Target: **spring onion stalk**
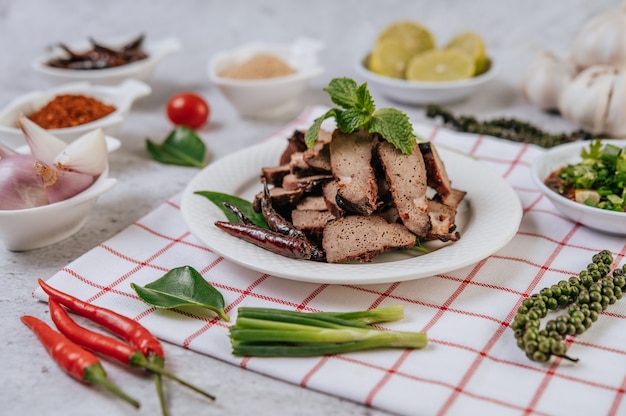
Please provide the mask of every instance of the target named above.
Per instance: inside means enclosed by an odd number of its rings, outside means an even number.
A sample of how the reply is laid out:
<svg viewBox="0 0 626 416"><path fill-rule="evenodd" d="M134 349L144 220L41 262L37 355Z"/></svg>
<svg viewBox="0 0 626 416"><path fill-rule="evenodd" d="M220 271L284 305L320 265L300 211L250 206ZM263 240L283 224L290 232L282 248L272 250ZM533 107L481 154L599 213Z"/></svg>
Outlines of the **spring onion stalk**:
<svg viewBox="0 0 626 416"><path fill-rule="evenodd" d="M234 356L278 356L299 357L336 354L379 348L424 348L427 343L426 333L385 330L380 330L367 325L367 323L389 322L403 318L403 306L393 306L373 309L369 311L343 312L315 312L311 313L287 311L278 309L245 307L239 309L236 323L230 329L230 335Z"/></svg>

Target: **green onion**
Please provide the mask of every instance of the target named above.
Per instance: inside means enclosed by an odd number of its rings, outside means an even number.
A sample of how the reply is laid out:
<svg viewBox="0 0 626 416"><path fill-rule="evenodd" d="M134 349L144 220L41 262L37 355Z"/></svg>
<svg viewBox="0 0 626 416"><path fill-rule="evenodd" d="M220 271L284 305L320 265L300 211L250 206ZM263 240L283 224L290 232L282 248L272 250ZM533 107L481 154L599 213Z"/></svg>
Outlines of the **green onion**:
<svg viewBox="0 0 626 416"><path fill-rule="evenodd" d="M558 176L562 182L563 188L555 191L563 195L570 188L588 192L593 191L600 197L595 200L588 198L582 202L588 205L603 209L622 212L626 211L626 150L610 143L604 144L599 140L594 140L589 145L581 150L582 161L575 164L569 164L561 169Z"/></svg>
<svg viewBox="0 0 626 416"><path fill-rule="evenodd" d="M379 307L368 311L344 312L319 312L307 313L268 308L241 307L236 322L230 329L230 335L234 356L278 356L299 357L337 354L379 348L424 348L427 343L426 333L384 330L374 328L366 324L394 321L403 318L403 306Z"/></svg>

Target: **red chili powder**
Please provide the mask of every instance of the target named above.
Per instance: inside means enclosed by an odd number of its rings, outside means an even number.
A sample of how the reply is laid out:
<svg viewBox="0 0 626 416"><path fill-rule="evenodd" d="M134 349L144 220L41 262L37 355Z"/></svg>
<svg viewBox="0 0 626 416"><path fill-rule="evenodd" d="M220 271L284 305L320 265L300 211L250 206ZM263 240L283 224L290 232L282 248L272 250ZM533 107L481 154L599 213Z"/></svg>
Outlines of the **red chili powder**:
<svg viewBox="0 0 626 416"><path fill-rule="evenodd" d="M43 128L48 129L54 129L71 127L91 122L102 118L114 112L116 108L91 97L80 95L65 94L57 96L43 107L37 111L27 116L31 120Z"/></svg>

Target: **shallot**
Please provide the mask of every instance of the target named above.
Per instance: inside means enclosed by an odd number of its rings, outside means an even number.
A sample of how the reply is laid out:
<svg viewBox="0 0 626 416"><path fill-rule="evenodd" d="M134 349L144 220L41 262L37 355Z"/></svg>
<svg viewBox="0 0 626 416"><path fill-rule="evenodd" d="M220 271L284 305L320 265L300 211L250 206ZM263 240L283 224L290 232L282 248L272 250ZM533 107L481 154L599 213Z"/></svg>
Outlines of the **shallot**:
<svg viewBox="0 0 626 416"><path fill-rule="evenodd" d="M44 188L43 182L34 168L35 159L29 155L15 154L0 158L0 210L10 210L30 208L49 204L47 195Z"/></svg>
<svg viewBox="0 0 626 416"><path fill-rule="evenodd" d="M98 129L81 136L69 145L23 116L20 116L19 123L31 152L27 155L21 154L0 143L0 210L14 210L32 208L62 201L74 196L88 188L105 170L107 163L107 151L105 137L102 130Z"/></svg>

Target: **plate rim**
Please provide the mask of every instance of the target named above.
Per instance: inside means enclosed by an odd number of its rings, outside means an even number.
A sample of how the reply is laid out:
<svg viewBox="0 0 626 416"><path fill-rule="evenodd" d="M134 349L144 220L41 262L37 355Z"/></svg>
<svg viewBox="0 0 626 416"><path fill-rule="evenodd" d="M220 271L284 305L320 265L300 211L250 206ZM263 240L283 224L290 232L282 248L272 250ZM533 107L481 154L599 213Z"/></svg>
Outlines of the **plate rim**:
<svg viewBox="0 0 626 416"><path fill-rule="evenodd" d="M503 177L490 167L468 156L442 146L436 147L445 165L459 162L473 169L473 177L477 171L482 179L487 179L498 186L498 191L505 194L498 197L499 206L494 211L471 215L464 232L460 240L426 255L394 261L393 271L386 271L384 265L391 263L334 264L292 259L278 255L226 234L212 225L200 224L192 211L196 204L205 203L204 212L212 211L222 219L219 209L205 198L194 194L197 190L209 190L230 193L223 188L207 189L201 184L215 172L235 165L245 157L249 158L274 151L275 164L287 143L285 138L275 138L240 150L222 158L202 169L188 184L183 191L180 208L184 221L192 235L215 253L243 267L285 279L322 284L378 284L421 279L456 270L474 264L496 252L507 244L518 232L523 213L520 199ZM253 250L267 259L260 264L248 261L245 257L239 256L211 241L212 235L234 245L246 245L248 251ZM437 261L442 255L437 253L454 253L476 240L484 247L480 251L470 250L463 256L457 256L454 262L443 264ZM472 210L485 206L485 191L494 187L481 185L484 191L480 191L481 187L476 187L474 195L469 192L466 197ZM499 227L497 232L485 239L478 227L485 224L488 215L492 220L494 216L498 222L504 222L505 227ZM268 166L260 161L258 166L245 165L239 187L260 175L260 166ZM203 226L208 230L208 235L200 230ZM453 183L459 178L450 176ZM417 272L414 267L421 267Z"/></svg>

